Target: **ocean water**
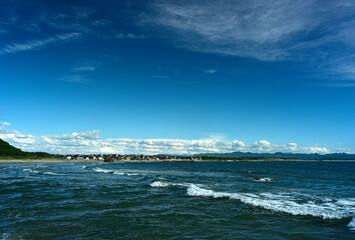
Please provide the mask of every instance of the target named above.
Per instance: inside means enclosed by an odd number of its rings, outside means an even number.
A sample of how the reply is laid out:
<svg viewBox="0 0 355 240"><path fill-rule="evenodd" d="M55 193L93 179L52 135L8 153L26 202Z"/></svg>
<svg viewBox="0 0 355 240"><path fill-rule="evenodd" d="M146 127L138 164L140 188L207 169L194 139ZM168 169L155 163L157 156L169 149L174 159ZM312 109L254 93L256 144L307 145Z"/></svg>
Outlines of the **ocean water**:
<svg viewBox="0 0 355 240"><path fill-rule="evenodd" d="M355 239L355 162L164 162L160 163L80 163L6 164L0 165L0 239L274 239Z"/></svg>

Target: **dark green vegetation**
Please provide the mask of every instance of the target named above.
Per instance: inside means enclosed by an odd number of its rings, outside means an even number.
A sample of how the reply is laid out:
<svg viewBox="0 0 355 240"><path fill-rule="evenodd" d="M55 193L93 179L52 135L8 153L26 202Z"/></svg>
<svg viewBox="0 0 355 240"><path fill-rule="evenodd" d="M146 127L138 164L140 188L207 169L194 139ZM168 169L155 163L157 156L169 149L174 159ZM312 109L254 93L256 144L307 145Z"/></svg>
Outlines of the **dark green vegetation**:
<svg viewBox="0 0 355 240"><path fill-rule="evenodd" d="M314 153L310 154L302 153L283 153L279 152L273 153L262 153L240 152L234 152L230 153L207 153L195 155L200 157L204 160L251 160L264 159L271 160L288 159L311 160L355 160L355 154L340 153L322 154Z"/></svg>
<svg viewBox="0 0 355 240"><path fill-rule="evenodd" d="M20 149L15 147L11 145L7 142L1 139L0 140L0 159L10 160L13 159L37 159L48 158L52 158L54 157L50 154L45 152L25 152Z"/></svg>

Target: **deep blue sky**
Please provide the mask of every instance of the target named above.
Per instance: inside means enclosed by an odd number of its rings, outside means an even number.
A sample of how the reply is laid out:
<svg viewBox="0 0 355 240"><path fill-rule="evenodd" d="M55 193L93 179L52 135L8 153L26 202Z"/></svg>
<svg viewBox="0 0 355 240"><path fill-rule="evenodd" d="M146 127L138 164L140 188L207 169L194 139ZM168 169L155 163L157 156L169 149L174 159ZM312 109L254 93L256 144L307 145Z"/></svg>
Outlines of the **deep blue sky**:
<svg viewBox="0 0 355 240"><path fill-rule="evenodd" d="M210 151L240 151L355 152L355 18L355 3L350 1L213 1L111 1L33 1L3 0L0 4L0 79L1 137L15 145L28 150L44 150L54 152L87 152L156 153L160 152L187 153ZM135 146L123 147L134 140ZM243 143L235 146L231 143L235 140ZM148 138L154 142L145 143Z"/></svg>

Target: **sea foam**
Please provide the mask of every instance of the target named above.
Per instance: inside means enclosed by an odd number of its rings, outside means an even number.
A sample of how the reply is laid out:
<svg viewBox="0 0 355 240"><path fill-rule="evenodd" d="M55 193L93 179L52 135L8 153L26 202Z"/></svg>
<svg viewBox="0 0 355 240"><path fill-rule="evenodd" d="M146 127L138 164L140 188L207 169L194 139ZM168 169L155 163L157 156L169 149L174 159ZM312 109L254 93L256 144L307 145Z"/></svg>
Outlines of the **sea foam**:
<svg viewBox="0 0 355 240"><path fill-rule="evenodd" d="M275 180L271 178L256 178L258 179L254 179L254 181L261 182L272 182Z"/></svg>
<svg viewBox="0 0 355 240"><path fill-rule="evenodd" d="M97 172L110 173L117 175L135 176L139 175L141 174L129 172L126 172L122 170L111 170L100 168L96 167L98 168L94 168L93 171Z"/></svg>
<svg viewBox="0 0 355 240"><path fill-rule="evenodd" d="M190 183L177 183L165 181L155 181L149 185L152 187L162 187L177 186L182 186L186 187L190 186Z"/></svg>
<svg viewBox="0 0 355 240"><path fill-rule="evenodd" d="M347 200L341 199L337 201L326 201L326 199L321 203L316 204L312 201L304 202L296 200L294 195L263 193L258 194L250 193L233 193L214 191L214 190L202 188L201 185L191 184L172 183L159 181L156 181L150 184L153 187L183 186L187 186L187 195L194 197L227 198L233 200L238 200L246 204L274 211L287 213L294 215L309 215L326 219L340 219L344 217L348 217L355 213L353 207L355 203L349 199ZM354 229L355 225L354 219L348 226Z"/></svg>
<svg viewBox="0 0 355 240"><path fill-rule="evenodd" d="M316 204L311 201L304 203L297 202L294 198L294 196L289 196L269 193L265 194L240 193L236 193L220 192L202 188L194 184L190 184L190 185L187 189L187 194L190 196L211 197L216 198L228 198L234 200L238 200L246 204L249 204L253 206L260 207L270 210L287 213L294 215L309 215L319 217L326 219L340 219L344 217L348 217L354 214L354 209L346 206L346 204L339 204L339 202L333 202L325 201L322 203Z"/></svg>
<svg viewBox="0 0 355 240"><path fill-rule="evenodd" d="M45 175L64 175L66 174L62 174L53 172L44 172Z"/></svg>
<svg viewBox="0 0 355 240"><path fill-rule="evenodd" d="M35 170L29 169L23 169L23 171L27 171L31 173L38 173L40 172Z"/></svg>
<svg viewBox="0 0 355 240"><path fill-rule="evenodd" d="M348 226L350 230L355 231L355 217L353 217L352 221L346 226Z"/></svg>
<svg viewBox="0 0 355 240"><path fill-rule="evenodd" d="M169 183L160 181L155 181L149 185L152 187L168 187L169 185Z"/></svg>

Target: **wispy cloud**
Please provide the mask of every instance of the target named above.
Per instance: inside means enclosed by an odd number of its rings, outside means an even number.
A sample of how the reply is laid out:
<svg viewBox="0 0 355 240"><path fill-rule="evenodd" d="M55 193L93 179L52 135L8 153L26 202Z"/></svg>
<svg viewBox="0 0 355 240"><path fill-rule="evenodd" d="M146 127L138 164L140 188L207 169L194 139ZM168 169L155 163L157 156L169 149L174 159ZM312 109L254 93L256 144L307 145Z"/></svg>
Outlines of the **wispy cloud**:
<svg viewBox="0 0 355 240"><path fill-rule="evenodd" d="M353 86L353 82L345 81L354 78L353 66L343 58L355 51L355 40L354 19L355 4L351 1L332 1L308 0L294 1L290 0L276 1L259 1L255 0L247 1L162 1L156 0L153 5L154 11L143 14L139 22L144 26L154 26L153 29L158 32L164 40L178 47L193 51L229 55L246 58L251 58L263 61L297 60L314 69L325 78L333 78L335 83L327 86Z"/></svg>
<svg viewBox="0 0 355 240"><path fill-rule="evenodd" d="M213 74L217 72L217 70L215 69L207 69L203 71L206 73L211 74Z"/></svg>
<svg viewBox="0 0 355 240"><path fill-rule="evenodd" d="M151 75L153 76L149 76L149 78L160 79L170 79L170 76L164 75Z"/></svg>
<svg viewBox="0 0 355 240"><path fill-rule="evenodd" d="M169 44L189 51L202 52L268 61L295 60L309 66L313 61L311 68L316 69L319 73L342 80L347 79L353 74L338 63L338 67L328 68L333 61L344 57L355 51L355 41L354 18L355 6L354 1L348 0L337 1L327 0L282 0L278 1L270 0L261 1L257 0L243 1L227 0L223 1L157 0L145 2L137 1L113 1L109 0L107 6L117 9L119 13L98 7L98 3L93 2L85 6L78 4L70 4L64 7L48 7L39 13L37 9L30 9L32 17L26 17L18 11L15 3L9 7L8 14L0 19L0 23L5 31L21 28L25 31L33 33L44 31L59 34L48 38L8 44L0 50L0 55L4 55L42 48L72 39L82 35L89 38L138 40L150 38L156 40L164 41ZM95 66L78 66L77 71L95 71Z"/></svg>
<svg viewBox="0 0 355 240"><path fill-rule="evenodd" d="M87 65L85 66L74 67L72 70L75 71L95 71L98 67L99 66Z"/></svg>
<svg viewBox="0 0 355 240"><path fill-rule="evenodd" d="M95 19L92 21L92 25L96 27L108 26L113 24L114 22L110 20L104 19Z"/></svg>
<svg viewBox="0 0 355 240"><path fill-rule="evenodd" d="M147 36L146 36L142 34L138 35L130 33L117 33L115 36L116 39L128 39L132 40L143 39L147 39Z"/></svg>
<svg viewBox="0 0 355 240"><path fill-rule="evenodd" d="M15 43L9 44L2 49L0 51L0 55L3 55L12 54L24 51L35 50L41 48L43 48L49 45L52 45L61 43L69 41L77 38L82 34L78 33L65 33L67 34L56 35L58 36L46 38L41 40L32 40L21 43Z"/></svg>
<svg viewBox="0 0 355 240"><path fill-rule="evenodd" d="M89 71L87 72L92 72L99 68L101 64L101 62L91 60L83 59L85 60L81 60L76 66L72 68L72 71L77 72L84 72Z"/></svg>
<svg viewBox="0 0 355 240"><path fill-rule="evenodd" d="M8 33L8 30L4 29L5 28L0 28L0 34L3 34Z"/></svg>
<svg viewBox="0 0 355 240"><path fill-rule="evenodd" d="M291 38L296 34L303 32L310 31L318 26L320 20L318 14L314 12L314 7L318 1L313 0L305 1L286 1L243 1L239 2L233 1L207 1L203 3L196 1L160 1L155 4L156 11L154 15L149 15L141 21L165 27L167 31L174 32L175 44L181 47L196 51L219 53L244 57L249 57L264 60L272 61L286 58L289 54L287 50L288 44Z"/></svg>
<svg viewBox="0 0 355 240"><path fill-rule="evenodd" d="M237 151L264 152L285 152L326 153L331 151L323 146L301 146L294 143L278 144L274 144L264 140L253 143L246 143L237 140L231 141L216 138L210 139L198 139L194 140L172 139L100 139L99 134L99 130L83 132L75 132L71 134L57 135L42 135L36 136L14 130L9 130L0 126L0 138L24 150L33 151L47 151L55 153L109 153L132 154L142 153L145 154L186 154L209 153L221 153Z"/></svg>
<svg viewBox="0 0 355 240"><path fill-rule="evenodd" d="M68 75L57 78L58 81L61 81L75 83L86 83L90 81L86 76L82 75L75 74L73 75Z"/></svg>

